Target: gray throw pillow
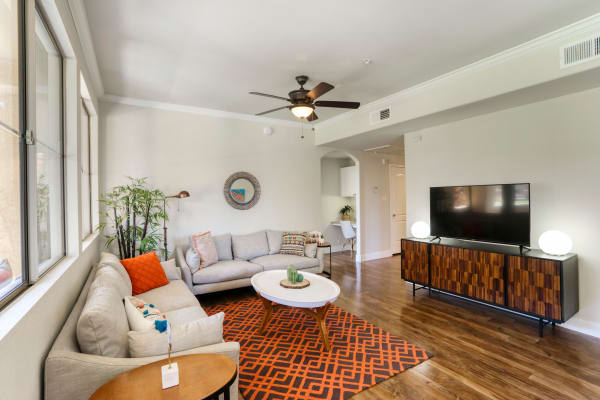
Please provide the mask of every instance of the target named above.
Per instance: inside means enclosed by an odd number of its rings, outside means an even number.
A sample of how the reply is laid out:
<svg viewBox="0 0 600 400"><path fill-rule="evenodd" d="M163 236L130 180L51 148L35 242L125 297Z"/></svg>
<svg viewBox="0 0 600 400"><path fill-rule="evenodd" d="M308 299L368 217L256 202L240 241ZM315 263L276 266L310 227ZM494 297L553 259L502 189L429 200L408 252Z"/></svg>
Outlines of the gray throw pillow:
<svg viewBox="0 0 600 400"><path fill-rule="evenodd" d="M268 230L266 232L268 241L269 249L269 254L279 254L281 247L283 233L282 231Z"/></svg>
<svg viewBox="0 0 600 400"><path fill-rule="evenodd" d="M190 246L187 250L185 255L186 261L190 270L192 274L196 272L199 268L201 263L201 259L199 255L197 254L192 246Z"/></svg>
<svg viewBox="0 0 600 400"><path fill-rule="evenodd" d="M228 234L224 234L212 237L214 241L215 245L217 249L218 259L219 261L228 260L233 260L232 249L232 238L231 234L227 233Z"/></svg>
<svg viewBox="0 0 600 400"><path fill-rule="evenodd" d="M267 240L266 231L260 231L255 233L244 235L232 235L232 242L233 252L235 260L248 260L269 254L269 246Z"/></svg>

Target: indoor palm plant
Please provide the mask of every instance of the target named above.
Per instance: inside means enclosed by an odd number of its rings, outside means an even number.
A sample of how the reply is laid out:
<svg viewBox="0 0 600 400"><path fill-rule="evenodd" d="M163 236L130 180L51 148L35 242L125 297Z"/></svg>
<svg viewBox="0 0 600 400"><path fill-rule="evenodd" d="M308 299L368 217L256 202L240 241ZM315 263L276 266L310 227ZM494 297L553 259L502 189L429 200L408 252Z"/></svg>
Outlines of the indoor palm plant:
<svg viewBox="0 0 600 400"><path fill-rule="evenodd" d="M161 226L168 218L163 207L165 196L163 192L157 189L150 188L147 183L147 178L129 178L129 184L112 187L111 191L101 195L100 202L102 206L100 213L102 220L97 229L105 234L107 248L116 244L121 259L129 258L153 251L159 252L162 235L160 231Z"/></svg>

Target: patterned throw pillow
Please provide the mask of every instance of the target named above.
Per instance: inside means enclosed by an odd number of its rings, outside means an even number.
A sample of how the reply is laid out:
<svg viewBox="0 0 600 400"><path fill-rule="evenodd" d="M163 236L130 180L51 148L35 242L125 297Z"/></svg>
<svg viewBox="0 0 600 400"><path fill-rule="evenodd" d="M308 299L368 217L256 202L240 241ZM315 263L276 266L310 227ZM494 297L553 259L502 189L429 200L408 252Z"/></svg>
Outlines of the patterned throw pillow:
<svg viewBox="0 0 600 400"><path fill-rule="evenodd" d="M305 252L304 246L305 248L306 237L304 233L295 233L285 232L282 237L282 242L281 247L280 254L286 254L291 255L304 256Z"/></svg>
<svg viewBox="0 0 600 400"><path fill-rule="evenodd" d="M192 274L198 270L213 264L218 261L218 254L215 242L211 236L210 230L202 234L196 235L191 236L191 245L195 252L200 258L200 262L196 269L196 265L190 265L190 267Z"/></svg>
<svg viewBox="0 0 600 400"><path fill-rule="evenodd" d="M322 237L322 233L319 231L312 231L307 233L306 234L306 244L317 243L319 243L319 241Z"/></svg>
<svg viewBox="0 0 600 400"><path fill-rule="evenodd" d="M161 333L165 331L167 322L165 315L161 313L159 309L152 304L147 304L137 298L132 296L128 296L123 299L128 320L130 326L130 330L139 331L145 331L154 329Z"/></svg>
<svg viewBox="0 0 600 400"><path fill-rule="evenodd" d="M169 283L163 268L158 257L155 252L152 252L132 258L120 260L121 263L126 270L130 278L132 286L132 295L137 295L158 287L166 285Z"/></svg>

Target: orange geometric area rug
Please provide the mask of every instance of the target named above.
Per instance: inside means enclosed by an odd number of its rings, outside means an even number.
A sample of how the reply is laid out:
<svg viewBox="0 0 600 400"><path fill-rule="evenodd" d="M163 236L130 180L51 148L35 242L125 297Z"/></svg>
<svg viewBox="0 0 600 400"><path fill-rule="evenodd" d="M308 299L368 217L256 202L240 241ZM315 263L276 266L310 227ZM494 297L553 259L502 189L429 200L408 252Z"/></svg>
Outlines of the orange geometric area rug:
<svg viewBox="0 0 600 400"><path fill-rule="evenodd" d="M273 315L263 335L258 335L257 330L262 320L263 306L258 297L205 308L209 316L221 311L225 312L224 329L224 340L240 342L239 388L245 400L322 399L346 399L355 394L425 361L431 357L423 350L335 306L330 307L325 318L331 346L330 352L325 351L315 320L295 308L279 307L273 311Z"/></svg>

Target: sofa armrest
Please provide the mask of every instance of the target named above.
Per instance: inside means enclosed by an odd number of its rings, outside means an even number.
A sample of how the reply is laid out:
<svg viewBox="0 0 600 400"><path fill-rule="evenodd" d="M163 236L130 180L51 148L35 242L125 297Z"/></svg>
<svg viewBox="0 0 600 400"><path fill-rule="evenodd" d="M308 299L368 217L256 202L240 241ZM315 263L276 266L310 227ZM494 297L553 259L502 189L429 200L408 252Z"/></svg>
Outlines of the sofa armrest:
<svg viewBox="0 0 600 400"><path fill-rule="evenodd" d="M323 247L317 247L316 258L319 259L320 267L323 268L324 268L324 260L327 248Z"/></svg>
<svg viewBox="0 0 600 400"><path fill-rule="evenodd" d="M183 274L183 279L191 291L193 288L193 284L191 271L186 261L182 246L177 246L176 251L176 264L181 270Z"/></svg>
<svg viewBox="0 0 600 400"><path fill-rule="evenodd" d="M47 358L45 364L45 400L58 400L67 399L74 400L86 400L101 386L119 375L132 369L157 361L166 359L166 355L140 358L115 358L64 351L52 351ZM239 368L239 342L224 342L217 344L195 348L184 351L173 353L173 357L190 354L197 354L210 353L226 355L235 361ZM237 378L230 391L231 399L238 399L238 381Z"/></svg>

